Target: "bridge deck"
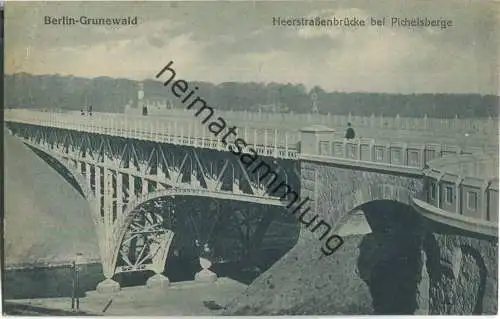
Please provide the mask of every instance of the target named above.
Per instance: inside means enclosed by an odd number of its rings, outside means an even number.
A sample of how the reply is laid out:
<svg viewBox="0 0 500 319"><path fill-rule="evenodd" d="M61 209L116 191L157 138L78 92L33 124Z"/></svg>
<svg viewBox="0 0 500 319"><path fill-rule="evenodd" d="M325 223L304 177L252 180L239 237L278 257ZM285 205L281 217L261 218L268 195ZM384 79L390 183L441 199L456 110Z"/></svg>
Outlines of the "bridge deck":
<svg viewBox="0 0 500 319"><path fill-rule="evenodd" d="M5 111L5 120L10 121L56 127L66 129L157 141L178 144L214 148L224 150L228 148L215 138L205 125L201 124L199 119L193 116L189 117L176 115L175 117L148 117L108 113L96 113L92 116L83 116L76 113L51 113L17 109ZM488 135L463 132L459 134L453 130L436 132L428 130L396 130L389 128L372 128L364 126L356 129L358 138L362 144L375 139L378 144L399 143L430 144L441 144L455 146L475 152L480 148L494 151L498 149L498 135ZM309 123L265 123L261 122L243 123L234 119L233 123L228 121L228 126L236 125L238 129L238 137L242 138L260 154L281 157L296 158L297 146L301 139L300 129ZM343 131L334 134L336 140L343 140ZM278 154L274 154L274 150L278 150Z"/></svg>

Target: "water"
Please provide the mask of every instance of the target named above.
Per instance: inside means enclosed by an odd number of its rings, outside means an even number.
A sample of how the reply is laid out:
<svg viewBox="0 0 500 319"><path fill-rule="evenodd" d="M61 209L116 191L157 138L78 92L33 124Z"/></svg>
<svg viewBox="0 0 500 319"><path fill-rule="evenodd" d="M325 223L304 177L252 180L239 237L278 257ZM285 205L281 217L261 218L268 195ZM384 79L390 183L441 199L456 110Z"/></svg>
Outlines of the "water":
<svg viewBox="0 0 500 319"><path fill-rule="evenodd" d="M61 266L57 267L31 268L6 270L4 278L4 299L23 299L71 297L73 281L73 273L70 266ZM222 263L214 263L210 269L220 277L228 277L243 283L249 284L262 273L268 269L290 249L291 245L284 245L279 248L261 249L257 255L255 263L250 264L239 261ZM189 256L179 257L169 256L167 260L164 275L168 277L171 282L187 281L194 280L195 273L201 270L197 256ZM95 290L98 283L105 279L102 273L102 267L100 263L80 265L79 280L80 289L78 295L84 297L86 291ZM116 274L113 279L119 282L121 287L145 285L148 278L154 274L150 271Z"/></svg>

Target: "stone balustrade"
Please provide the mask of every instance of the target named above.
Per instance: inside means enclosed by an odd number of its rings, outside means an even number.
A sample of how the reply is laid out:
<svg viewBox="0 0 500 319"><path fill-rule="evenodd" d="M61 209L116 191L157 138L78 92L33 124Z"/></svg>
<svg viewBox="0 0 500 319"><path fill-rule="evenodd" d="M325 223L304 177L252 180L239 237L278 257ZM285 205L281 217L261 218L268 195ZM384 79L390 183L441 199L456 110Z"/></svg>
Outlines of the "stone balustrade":
<svg viewBox="0 0 500 319"><path fill-rule="evenodd" d="M353 139L349 140L337 135L336 130L320 125L316 125L301 130L302 134L300 148L300 158L307 159L313 159L325 161L334 161L340 164L359 166L370 168L383 168L395 170L403 172L424 174L422 170L426 167L427 163L437 158L460 154L481 154L489 151L480 147L469 147L465 149L459 146L451 145L423 143L386 142L373 139Z"/></svg>
<svg viewBox="0 0 500 319"><path fill-rule="evenodd" d="M444 158L431 162L428 169L424 170L426 186L425 191L419 198L414 199L418 209L431 219L447 223L466 230L481 233L492 236L497 236L498 226L498 189L499 185L498 174L498 154L475 154L471 155L457 155Z"/></svg>

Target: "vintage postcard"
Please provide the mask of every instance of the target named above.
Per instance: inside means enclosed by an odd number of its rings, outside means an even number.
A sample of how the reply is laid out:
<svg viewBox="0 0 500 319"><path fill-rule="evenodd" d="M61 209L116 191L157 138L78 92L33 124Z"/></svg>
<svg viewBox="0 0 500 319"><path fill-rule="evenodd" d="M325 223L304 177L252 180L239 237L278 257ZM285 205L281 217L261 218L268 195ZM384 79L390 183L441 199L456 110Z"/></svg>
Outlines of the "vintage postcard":
<svg viewBox="0 0 500 319"><path fill-rule="evenodd" d="M173 1L51 2L8 1L3 3L4 91L4 192L2 282L4 315L202 316L231 315L492 315L498 313L498 143L500 6L496 1Z"/></svg>

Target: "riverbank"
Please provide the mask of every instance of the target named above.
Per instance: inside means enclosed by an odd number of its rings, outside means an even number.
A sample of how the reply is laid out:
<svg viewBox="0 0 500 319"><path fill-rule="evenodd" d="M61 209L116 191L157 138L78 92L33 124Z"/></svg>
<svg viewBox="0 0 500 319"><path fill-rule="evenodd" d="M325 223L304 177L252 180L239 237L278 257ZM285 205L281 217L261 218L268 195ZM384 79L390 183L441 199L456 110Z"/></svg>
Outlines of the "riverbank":
<svg viewBox="0 0 500 319"><path fill-rule="evenodd" d="M120 292L113 294L99 294L94 291L89 292L80 299L80 310L84 313L92 315L129 316L142 316L147 315L151 316L212 315L221 315L224 306L236 295L240 294L247 286L229 278L220 278L214 283L203 283L191 281L173 283L166 289L151 289L144 286L129 287L123 288ZM71 309L71 298L44 298L17 300L7 300L8 307L4 310L10 315L9 308L13 312L25 309L36 311L43 314L54 314L61 313L67 316Z"/></svg>

